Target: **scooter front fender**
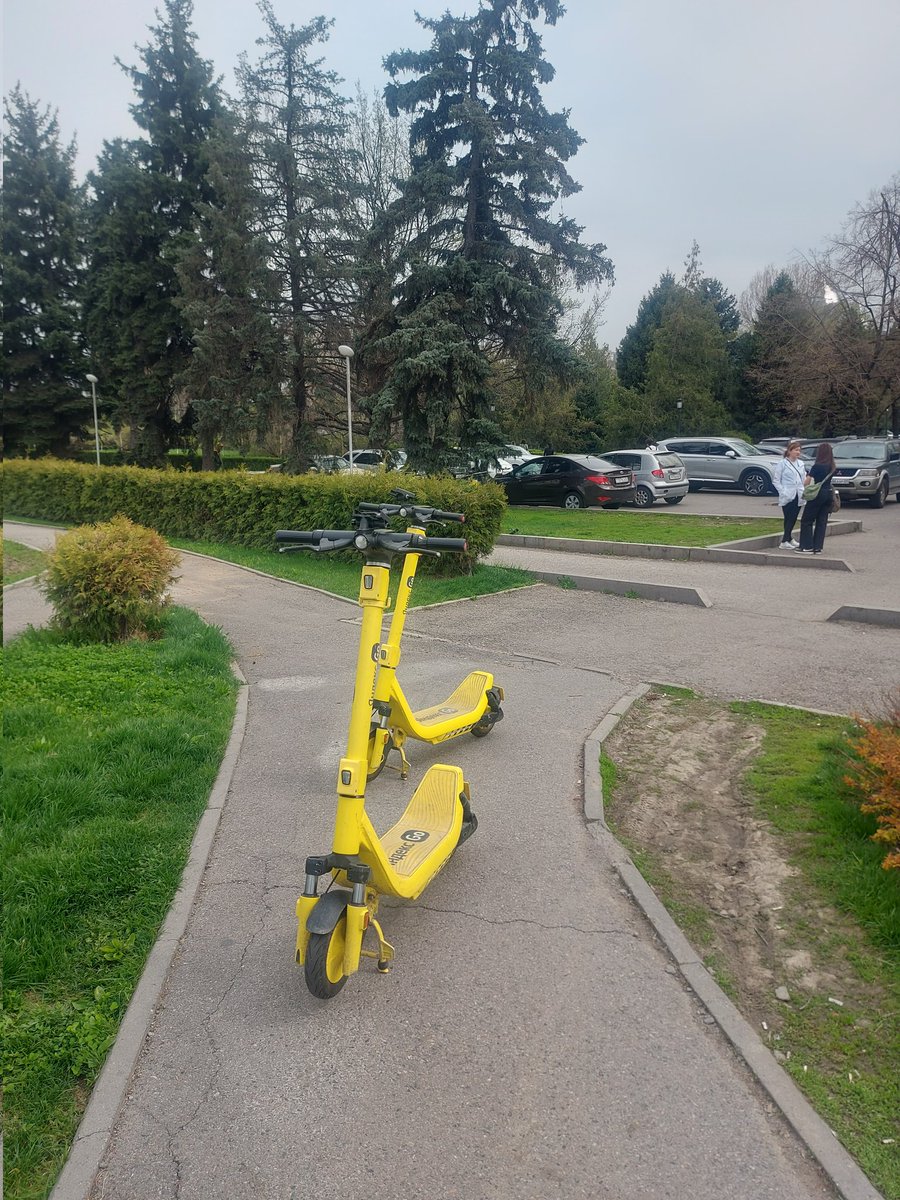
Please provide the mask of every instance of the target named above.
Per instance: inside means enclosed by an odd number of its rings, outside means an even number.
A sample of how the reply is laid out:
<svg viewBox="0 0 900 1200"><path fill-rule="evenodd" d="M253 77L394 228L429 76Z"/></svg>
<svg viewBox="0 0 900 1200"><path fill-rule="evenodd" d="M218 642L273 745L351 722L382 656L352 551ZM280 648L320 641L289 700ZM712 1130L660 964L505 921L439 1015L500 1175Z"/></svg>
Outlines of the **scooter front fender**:
<svg viewBox="0 0 900 1200"><path fill-rule="evenodd" d="M335 928L350 900L351 894L348 890L336 889L323 894L310 913L306 925L307 932L311 934L328 934Z"/></svg>

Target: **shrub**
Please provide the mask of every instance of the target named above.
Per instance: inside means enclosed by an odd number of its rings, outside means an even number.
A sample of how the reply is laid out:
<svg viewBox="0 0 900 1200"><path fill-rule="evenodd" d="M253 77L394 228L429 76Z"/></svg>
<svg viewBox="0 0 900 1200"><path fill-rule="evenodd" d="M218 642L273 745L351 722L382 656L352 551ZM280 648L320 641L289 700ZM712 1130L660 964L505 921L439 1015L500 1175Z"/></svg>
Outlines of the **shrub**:
<svg viewBox="0 0 900 1200"><path fill-rule="evenodd" d="M885 721L858 720L863 733L850 745L856 757L852 773L845 777L845 782L864 797L860 811L876 815L879 827L871 839L890 848L882 864L885 869L900 869L900 688L890 697L888 715Z"/></svg>
<svg viewBox="0 0 900 1200"><path fill-rule="evenodd" d="M128 518L120 515L103 524L76 527L58 538L55 547L48 555L46 572L40 586L55 608L53 625L77 640L105 642L121 641L133 636L147 636L158 631L163 613L172 602L165 594L179 560L177 555L155 531L135 524Z"/></svg>
<svg viewBox="0 0 900 1200"><path fill-rule="evenodd" d="M166 537L227 543L261 549L273 549L275 529L348 528L357 502L389 500L392 487L403 487L415 493L423 504L466 514L466 525L429 526L433 536L467 536L471 554L424 559L420 568L467 574L475 560L492 550L506 504L504 491L498 485L385 472L329 475L252 475L245 472L187 472L126 467L98 467L45 458L38 460L8 460L2 468L6 514L68 524L102 521L121 513L142 524L150 525Z"/></svg>

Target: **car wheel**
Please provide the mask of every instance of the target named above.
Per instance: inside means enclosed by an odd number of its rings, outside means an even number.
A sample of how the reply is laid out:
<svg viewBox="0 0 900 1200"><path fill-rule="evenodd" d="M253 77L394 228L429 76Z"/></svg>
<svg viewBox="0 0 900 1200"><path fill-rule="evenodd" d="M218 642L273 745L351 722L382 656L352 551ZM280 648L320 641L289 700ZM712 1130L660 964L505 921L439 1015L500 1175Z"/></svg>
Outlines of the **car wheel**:
<svg viewBox="0 0 900 1200"><path fill-rule="evenodd" d="M654 503L655 497L652 491L644 485L640 485L636 487L633 503L638 507L649 507Z"/></svg>
<svg viewBox="0 0 900 1200"><path fill-rule="evenodd" d="M756 470L752 470L745 473L741 478L740 482L744 493L751 496L761 496L765 495L769 488L770 484L769 478L764 472Z"/></svg>
<svg viewBox="0 0 900 1200"><path fill-rule="evenodd" d="M578 492L570 492L563 498L562 507L567 510L577 510L584 507L584 501Z"/></svg>
<svg viewBox="0 0 900 1200"><path fill-rule="evenodd" d="M684 498L683 494L682 495L674 496L665 497L665 503L669 505L676 505L681 503Z"/></svg>
<svg viewBox="0 0 900 1200"><path fill-rule="evenodd" d="M883 508L889 492L889 485L886 479L881 482L876 492L869 500L871 506L875 508Z"/></svg>

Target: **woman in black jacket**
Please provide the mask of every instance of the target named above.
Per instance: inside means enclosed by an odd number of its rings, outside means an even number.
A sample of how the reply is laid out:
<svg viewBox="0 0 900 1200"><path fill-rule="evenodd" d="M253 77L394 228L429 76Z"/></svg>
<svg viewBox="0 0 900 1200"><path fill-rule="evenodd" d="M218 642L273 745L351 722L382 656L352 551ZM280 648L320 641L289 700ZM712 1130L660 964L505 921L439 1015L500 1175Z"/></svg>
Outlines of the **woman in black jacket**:
<svg viewBox="0 0 900 1200"><path fill-rule="evenodd" d="M823 441L818 448L815 461L809 472L813 482L822 484L816 497L808 501L803 508L800 527L800 540L799 553L821 553L824 543L828 516L831 508L832 496L832 477L836 468L831 444Z"/></svg>

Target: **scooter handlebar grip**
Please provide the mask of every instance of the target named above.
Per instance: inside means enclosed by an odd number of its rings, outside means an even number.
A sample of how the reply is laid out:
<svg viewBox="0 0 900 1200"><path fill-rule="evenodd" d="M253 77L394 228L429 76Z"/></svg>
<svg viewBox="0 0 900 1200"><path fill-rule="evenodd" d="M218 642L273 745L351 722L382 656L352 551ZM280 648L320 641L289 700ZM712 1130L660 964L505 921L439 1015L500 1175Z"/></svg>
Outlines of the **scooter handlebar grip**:
<svg viewBox="0 0 900 1200"><path fill-rule="evenodd" d="M466 518L464 513L460 513L450 512L434 509L432 513L432 520L449 522L464 523Z"/></svg>
<svg viewBox="0 0 900 1200"><path fill-rule="evenodd" d="M313 545L317 544L323 534L322 530L311 531L277 530L275 534L275 543L283 544Z"/></svg>
<svg viewBox="0 0 900 1200"><path fill-rule="evenodd" d="M468 544L466 539L460 538L425 537L423 540L425 549L437 551L456 552L462 553L468 551Z"/></svg>

